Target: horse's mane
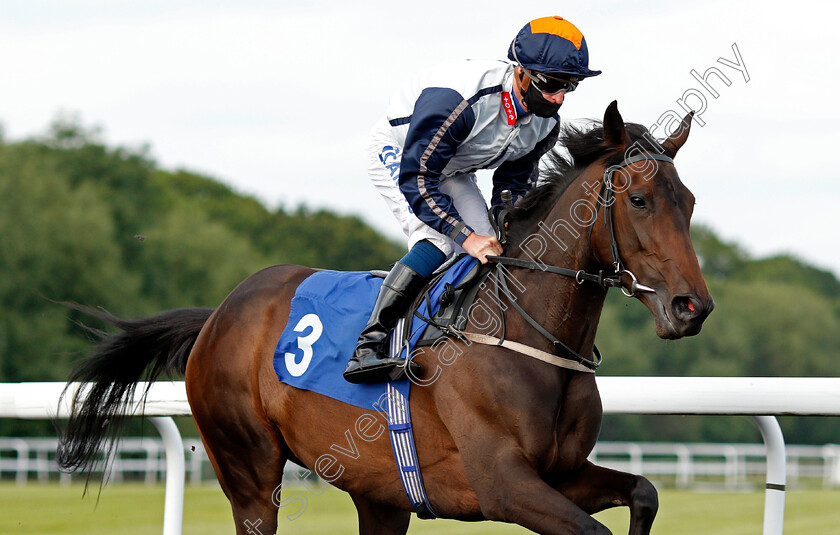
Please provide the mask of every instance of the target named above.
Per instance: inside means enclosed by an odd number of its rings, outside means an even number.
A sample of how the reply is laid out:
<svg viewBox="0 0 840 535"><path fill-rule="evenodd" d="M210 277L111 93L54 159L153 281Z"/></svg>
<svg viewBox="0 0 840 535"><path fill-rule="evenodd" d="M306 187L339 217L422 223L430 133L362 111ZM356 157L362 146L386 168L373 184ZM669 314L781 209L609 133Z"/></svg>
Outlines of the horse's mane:
<svg viewBox="0 0 840 535"><path fill-rule="evenodd" d="M541 169L537 185L520 200L510 214L514 242L518 242L515 235L527 231L537 219L543 216L556 202L568 186L585 168L599 159L606 158L607 166L621 163L625 154L605 145L603 124L599 121L591 120L582 125L566 124L561 130L557 146L548 153L545 167ZM628 147L633 145L641 150L663 152L663 148L649 133L647 127L634 123L625 123ZM567 157L558 147L564 147L568 153Z"/></svg>

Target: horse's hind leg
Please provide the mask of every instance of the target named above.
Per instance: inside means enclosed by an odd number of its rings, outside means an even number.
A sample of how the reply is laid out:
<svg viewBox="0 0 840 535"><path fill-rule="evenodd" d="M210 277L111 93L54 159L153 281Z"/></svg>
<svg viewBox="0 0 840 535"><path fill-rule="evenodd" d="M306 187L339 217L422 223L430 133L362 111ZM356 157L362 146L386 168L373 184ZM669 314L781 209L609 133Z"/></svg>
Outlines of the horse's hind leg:
<svg viewBox="0 0 840 535"><path fill-rule="evenodd" d="M282 331L289 313L289 304L296 285L313 271L304 268L290 267L277 267L264 270L244 281L219 306L205 324L193 347L186 368L186 387L193 415L222 488L231 504L237 535L268 535L276 532L283 468L290 454L285 439L277 425L266 412L266 407L276 407L280 402L276 374L273 368L272 359L276 337Z"/></svg>
<svg viewBox="0 0 840 535"><path fill-rule="evenodd" d="M652 484L644 477L600 467L587 461L575 479L564 483L555 488L589 514L620 505L628 506L630 510L630 535L649 535L658 507L658 494Z"/></svg>
<svg viewBox="0 0 840 535"><path fill-rule="evenodd" d="M268 535L276 533L280 490L286 457L283 452L284 442L278 430L268 422L258 418L250 404L238 398L236 394L212 396L191 396L193 415L221 486L231 504L237 535Z"/></svg>
<svg viewBox="0 0 840 535"><path fill-rule="evenodd" d="M255 426L256 422L240 421L235 425L230 424L224 425L217 421L209 422L210 426L202 424L196 416L205 446L221 486L231 504L237 535L267 535L276 533L280 490L284 465L286 461L279 443L267 433L268 429Z"/></svg>
<svg viewBox="0 0 840 535"><path fill-rule="evenodd" d="M407 511L374 503L367 500L356 495L352 495L353 500L358 512L359 522L359 531L360 535L373 535L377 534L390 535L403 535L407 532L411 516L411 513Z"/></svg>

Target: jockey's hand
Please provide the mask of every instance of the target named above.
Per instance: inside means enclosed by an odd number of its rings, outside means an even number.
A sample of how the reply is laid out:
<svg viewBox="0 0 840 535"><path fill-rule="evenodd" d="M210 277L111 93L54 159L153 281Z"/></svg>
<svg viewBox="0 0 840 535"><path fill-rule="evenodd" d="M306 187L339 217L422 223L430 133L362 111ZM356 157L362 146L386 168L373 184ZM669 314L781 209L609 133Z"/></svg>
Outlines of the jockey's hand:
<svg viewBox="0 0 840 535"><path fill-rule="evenodd" d="M469 254L477 259L483 264L488 263L487 256L498 256L502 254L503 248L495 236L482 236L474 232L465 239L462 245L463 249Z"/></svg>

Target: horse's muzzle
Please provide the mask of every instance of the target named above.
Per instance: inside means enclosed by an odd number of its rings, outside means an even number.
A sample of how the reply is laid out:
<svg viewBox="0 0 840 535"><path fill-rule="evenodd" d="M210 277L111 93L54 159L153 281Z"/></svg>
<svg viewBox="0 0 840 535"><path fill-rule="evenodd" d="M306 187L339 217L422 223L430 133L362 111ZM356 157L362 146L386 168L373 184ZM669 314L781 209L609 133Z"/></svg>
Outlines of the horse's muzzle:
<svg viewBox="0 0 840 535"><path fill-rule="evenodd" d="M679 337L695 335L699 333L705 320L714 308L714 302L710 295L705 301L694 295L680 295L674 297L671 302L670 309L672 322L677 334Z"/></svg>

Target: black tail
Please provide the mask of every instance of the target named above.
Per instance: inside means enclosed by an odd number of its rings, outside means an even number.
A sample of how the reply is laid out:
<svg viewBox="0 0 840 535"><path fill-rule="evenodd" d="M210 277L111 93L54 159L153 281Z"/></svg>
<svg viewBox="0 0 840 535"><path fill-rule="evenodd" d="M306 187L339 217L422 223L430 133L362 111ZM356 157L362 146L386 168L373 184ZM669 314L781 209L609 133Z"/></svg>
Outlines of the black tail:
<svg viewBox="0 0 840 535"><path fill-rule="evenodd" d="M194 308L171 310L151 317L134 320L123 320L107 312L69 303L64 303L72 308L118 327L122 332L112 335L90 328L85 328L99 339L93 355L83 360L71 374L69 381L89 383L73 394L71 416L59 441L57 461L61 469L91 471L104 439L110 438L107 449L111 451L128 418L120 413L124 403L132 401L138 381L154 381L162 376L183 375L190 352L203 326L214 309ZM69 392L65 389L62 398Z"/></svg>

